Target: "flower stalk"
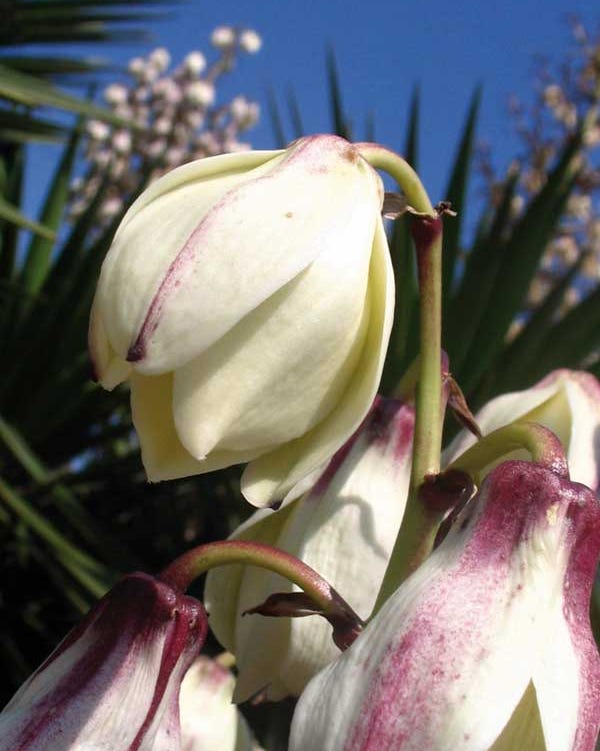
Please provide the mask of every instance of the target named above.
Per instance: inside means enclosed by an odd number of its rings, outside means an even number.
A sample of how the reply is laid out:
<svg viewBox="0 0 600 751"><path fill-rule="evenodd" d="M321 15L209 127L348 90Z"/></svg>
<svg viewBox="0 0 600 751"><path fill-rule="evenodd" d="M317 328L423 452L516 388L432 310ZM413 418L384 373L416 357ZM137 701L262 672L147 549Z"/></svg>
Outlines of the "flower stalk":
<svg viewBox="0 0 600 751"><path fill-rule="evenodd" d="M233 540L205 544L188 551L174 561L157 578L180 592L185 591L196 578L218 566L238 564L260 566L287 579L298 586L309 598L296 599L300 604L294 613L294 596L275 595L251 611L269 615L299 616L313 614L322 615L332 625L334 642L341 649L348 648L362 629L364 623L333 587L312 568L296 557L271 546L255 542Z"/></svg>
<svg viewBox="0 0 600 751"><path fill-rule="evenodd" d="M482 469L512 450L524 449L530 453L533 462L552 471L559 476L568 479L569 475L569 470L563 447L558 437L548 428L533 422L523 422L521 423L512 423L498 429L478 440L475 444L449 465L448 470L458 470L466 472L474 478L477 483Z"/></svg>
<svg viewBox="0 0 600 751"><path fill-rule="evenodd" d="M417 174L403 158L391 151L375 144L357 144L361 154L374 168L385 170L395 179L406 196L411 216L411 233L415 243L420 291L420 351L418 380L416 390L416 413L411 488L405 514L375 608L375 612L412 570L416 568L432 549L440 519L440 512L428 509L419 501L418 490L428 477L439 473L443 422L442 377L440 366L441 348L442 268L442 242L443 226L441 213L435 210Z"/></svg>

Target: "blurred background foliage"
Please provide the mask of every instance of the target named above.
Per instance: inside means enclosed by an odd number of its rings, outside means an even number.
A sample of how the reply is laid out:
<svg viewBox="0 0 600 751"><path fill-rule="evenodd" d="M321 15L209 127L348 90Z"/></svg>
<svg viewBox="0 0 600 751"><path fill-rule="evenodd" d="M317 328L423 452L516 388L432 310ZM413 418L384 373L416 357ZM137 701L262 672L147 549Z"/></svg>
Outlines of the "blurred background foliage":
<svg viewBox="0 0 600 751"><path fill-rule="evenodd" d="M0 662L4 676L2 704L87 608L121 572L137 568L155 572L190 545L225 537L251 510L238 496L238 469L156 485L146 484L130 422L127 390L104 393L91 382L86 347L88 313L101 262L127 206L150 180L184 161L245 147L239 138L258 118L257 106L242 95L217 106L215 92L220 76L231 73L238 56L258 51L261 42L255 32L222 27L213 33L214 60L194 50L173 69L166 49L132 60L128 71L114 72L101 104L91 94L106 81L106 65L96 59L66 54L71 44L85 42L94 48L118 39L130 42L144 37L147 21L173 9L173 3L16 0L2 3L6 15L0 33L0 401L0 529L2 569L0 596ZM514 101L511 115L522 138L522 151L503 174L494 170L491 150L478 143L477 126L481 90L471 94L444 195L458 215L446 221L444 244L444 340L453 373L474 409L499 392L529 387L555 367L584 368L600 375L600 217L598 204L600 127L597 112L600 89L600 43L575 23L573 54L556 69L540 68L536 82L537 99L529 109ZM417 290L412 247L405 217L389 227L396 278L396 319L381 389L389 396L417 352ZM29 218L22 201L28 142L53 141L62 154L54 175L39 176L47 182L46 198L38 216ZM282 146L305 132L302 105L293 94L271 91L269 97L274 146ZM352 140L374 139L374 123L367 117L359 133L343 107L342 82L332 50L327 57L332 131ZM407 122L398 124L397 148L419 170L420 92L415 90ZM464 226L465 205L480 190L475 230ZM268 747L277 748L284 721L273 717ZM29 52L36 43L44 43L44 55Z"/></svg>

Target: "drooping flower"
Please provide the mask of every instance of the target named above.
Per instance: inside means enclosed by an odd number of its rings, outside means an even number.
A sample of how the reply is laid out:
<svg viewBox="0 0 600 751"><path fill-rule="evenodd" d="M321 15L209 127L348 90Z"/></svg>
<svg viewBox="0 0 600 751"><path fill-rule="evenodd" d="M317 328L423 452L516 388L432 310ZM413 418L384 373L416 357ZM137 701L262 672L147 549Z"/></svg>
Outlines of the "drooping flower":
<svg viewBox="0 0 600 751"><path fill-rule="evenodd" d="M241 481L248 500L260 506L283 497L305 476L327 461L360 424L375 396L388 340L393 306L393 278L381 213L383 194L380 178L352 144L331 135L302 138L283 152L248 152L205 159L180 167L156 182L135 202L122 222L104 263L91 316L90 350L98 379L107 389L129 379L132 393L132 412L148 477L157 481L212 470L236 463L250 462Z"/></svg>
<svg viewBox="0 0 600 751"><path fill-rule="evenodd" d="M235 679L232 673L218 661L204 656L198 656L188 671L182 683L179 703L181 718L181 747L179 751L259 751L255 742L246 721L232 701Z"/></svg>
<svg viewBox="0 0 600 751"><path fill-rule="evenodd" d="M593 751L600 726L600 660L589 624L589 599L600 548L600 504L592 491L532 462L509 461L489 472L478 495L464 508L445 540L389 600L351 647L311 681L299 701L293 723L290 751L318 748L322 751L422 751L486 751Z"/></svg>
<svg viewBox="0 0 600 751"><path fill-rule="evenodd" d="M206 614L200 602L176 592L166 585L144 574L136 573L123 578L90 612L18 691L0 715L0 751L94 751L108 749L116 751L174 751L180 749L179 692L182 679L203 643L207 630Z"/></svg>
<svg viewBox="0 0 600 751"><path fill-rule="evenodd" d="M232 534L233 538L272 544L300 558L327 579L360 616L367 618L371 613L404 512L411 467L414 407L396 400L378 399L360 429L334 457L312 490L279 511L260 510ZM257 605L274 593L293 591L292 585L277 575L255 567L228 566L209 571L205 592L205 599L213 632L225 647L236 655L238 674L235 696L237 702L258 694L276 700L290 694L299 695L310 678L341 653L332 641L330 625L320 618L276 619L241 615L245 610Z"/></svg>
<svg viewBox="0 0 600 751"><path fill-rule="evenodd" d="M565 450L572 479L598 490L600 479L600 385L593 375L586 372L561 369L551 373L530 389L501 395L489 401L474 417L484 435L512 422L521 421L537 422L553 431L559 438ZM476 441L475 437L467 431L462 431L444 452L445 464L454 460ZM526 454L513 451L498 459L496 464L508 458L525 458Z"/></svg>

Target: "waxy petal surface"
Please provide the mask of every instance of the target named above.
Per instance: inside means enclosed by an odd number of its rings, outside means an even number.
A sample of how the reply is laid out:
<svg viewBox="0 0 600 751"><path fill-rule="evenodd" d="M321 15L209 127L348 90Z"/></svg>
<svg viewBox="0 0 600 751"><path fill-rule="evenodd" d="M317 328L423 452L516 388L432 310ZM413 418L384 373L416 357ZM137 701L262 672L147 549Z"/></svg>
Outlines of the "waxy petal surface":
<svg viewBox="0 0 600 751"><path fill-rule="evenodd" d="M362 751L389 748L401 751L412 749L478 751L491 748L526 692L545 651L562 647L552 642L556 621L551 617L560 601L574 543L574 508L592 508L597 502L590 491L529 462L506 462L487 476L479 496L464 510L442 544L399 589L349 650L310 683L300 700L294 720L290 751L311 748ZM596 536L591 558L598 559L598 513L593 524ZM586 609L579 617L588 618Z"/></svg>
<svg viewBox="0 0 600 751"><path fill-rule="evenodd" d="M380 219L376 225L375 236L369 270L369 279L365 307L368 307L369 324L362 353L343 397L326 419L303 436L259 457L247 466L242 476L242 491L245 497L256 506L267 505L274 500L284 498L290 500L298 496L305 486L298 484L308 475L324 463L355 431L374 400L381 376L393 319L394 297L393 272L383 225Z"/></svg>
<svg viewBox="0 0 600 751"><path fill-rule="evenodd" d="M398 401L378 399L357 433L333 458L311 492L277 512L259 511L235 532L233 537L268 542L298 557L322 574L361 617L367 618L373 606L403 514L410 475L414 408ZM229 568L211 571L207 580L205 596L212 614L211 625L220 642L236 654L239 676L235 699L242 702L265 687L267 698L278 699L290 694L299 695L310 678L340 653L332 641L330 625L320 618L274 619L251 616L240 618L240 612L265 600L273 593L297 591L290 583L267 571L251 568L239 573L234 587ZM280 650L274 655L273 644Z"/></svg>

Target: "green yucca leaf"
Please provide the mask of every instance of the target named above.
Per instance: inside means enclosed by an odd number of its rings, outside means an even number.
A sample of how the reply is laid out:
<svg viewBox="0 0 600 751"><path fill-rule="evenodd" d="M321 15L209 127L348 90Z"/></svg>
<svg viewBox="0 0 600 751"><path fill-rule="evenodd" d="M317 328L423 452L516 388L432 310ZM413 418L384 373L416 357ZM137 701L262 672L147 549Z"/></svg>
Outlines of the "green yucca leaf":
<svg viewBox="0 0 600 751"><path fill-rule="evenodd" d="M1 55L0 61L3 65L19 72L44 78L69 77L94 73L108 68L110 64L107 60L94 58L81 58L46 56L39 56L33 57L29 56Z"/></svg>
<svg viewBox="0 0 600 751"><path fill-rule="evenodd" d="M330 47L327 52L326 62L332 123L333 132L339 136L349 141L353 141L352 134L352 129L348 121L344 112L342 101L341 89L335 56L333 49Z"/></svg>
<svg viewBox="0 0 600 751"><path fill-rule="evenodd" d="M56 234L61 222L69 196L69 187L76 154L80 138L78 131L74 130L57 167L53 178L48 188L44 205L40 217L40 223L49 228ZM51 256L54 245L52 240L40 236L32 238L26 253L20 276L20 283L25 295L27 304L43 285L50 267Z"/></svg>
<svg viewBox="0 0 600 751"><path fill-rule="evenodd" d="M21 202L23 186L24 160L24 150L21 144L12 144L5 145L3 154L0 158L0 199L5 201L15 206L19 206ZM0 279L10 285L15 271L18 235L18 227L13 222L0 220ZM2 329L2 314L0 310L0 333Z"/></svg>
<svg viewBox="0 0 600 751"><path fill-rule="evenodd" d="M48 240L53 241L55 237L55 233L51 228L31 219L21 212L19 208L0 197L0 219L14 224L23 229L29 230Z"/></svg>
<svg viewBox="0 0 600 751"><path fill-rule="evenodd" d="M129 127L138 129L140 127L117 116L110 111L79 98L62 92L47 81L27 74L16 71L0 63L0 96L11 101L31 107L49 106L104 120L120 127Z"/></svg>
<svg viewBox="0 0 600 751"><path fill-rule="evenodd" d="M34 117L28 113L0 108L0 142L10 142L25 143L31 141L57 142L64 139L65 128L46 120Z"/></svg>
<svg viewBox="0 0 600 751"><path fill-rule="evenodd" d="M19 431L0 417L0 441L36 484L32 490L46 489L53 504L69 524L89 546L95 549L116 568L127 570L139 567L139 563L112 538L85 509L76 496L66 485L57 478L56 473L50 471L32 449Z"/></svg>
<svg viewBox="0 0 600 751"><path fill-rule="evenodd" d="M473 390L482 375L489 369L494 358L503 346L504 337L511 323L522 308L526 295L543 253L559 222L579 168L576 157L580 147L580 136L574 136L565 148L559 162L549 176L546 184L529 205L515 226L509 238L501 245L498 272L466 359L468 366L461 369L460 382L465 391Z"/></svg>
<svg viewBox="0 0 600 751"><path fill-rule="evenodd" d="M451 370L456 374L460 373L467 360L466 356L484 317L491 292L497 283L504 249L503 243L508 226L512 202L517 184L517 175L513 175L505 187L502 199L492 218L487 218L482 222L474 245L468 254L458 288L452 296L452 301L444 320L443 345L449 354ZM464 388L462 377L460 385Z"/></svg>
<svg viewBox="0 0 600 751"><path fill-rule="evenodd" d="M304 127L300 108L294 89L289 86L287 93L287 102L292 128L293 139L299 138L306 134L306 131Z"/></svg>
<svg viewBox="0 0 600 751"><path fill-rule="evenodd" d="M600 286L596 289L550 328L540 342L538 349L538 356L532 365L532 379L535 380L558 365L570 368L580 368L586 357L596 352L600 346Z"/></svg>
<svg viewBox="0 0 600 751"><path fill-rule="evenodd" d="M16 516L20 520L47 544L55 557L65 568L73 578L83 586L95 597L101 597L114 581L115 577L105 566L80 549L71 542L47 519L32 507L29 501L12 488L4 479L0 478L0 499Z"/></svg>
<svg viewBox="0 0 600 751"><path fill-rule="evenodd" d="M444 222L443 252L442 261L442 278L443 298L446 302L446 309L450 299L450 292L455 276L458 257L460 249L460 238L464 220L467 191L475 140L475 133L481 98L481 88L479 85L473 94L458 147L454 163L447 186L442 198L450 202L457 213L457 217L449 218Z"/></svg>
<svg viewBox="0 0 600 751"><path fill-rule="evenodd" d="M370 142L375 142L376 140L375 113L371 111L367 115L365 121L365 141Z"/></svg>
<svg viewBox="0 0 600 751"><path fill-rule="evenodd" d="M267 96L268 112L276 148L285 148L286 144L286 138L280 111L275 93L272 87L267 88Z"/></svg>
<svg viewBox="0 0 600 751"><path fill-rule="evenodd" d="M540 350L546 343L544 339L551 327L566 293L580 270L585 257L581 256L578 262L572 265L564 275L559 279L541 304L532 314L516 337L502 352L502 367L494 370L497 375L493 382L493 395L500 392L518 389L528 382L532 383L538 379L535 373L539 372L538 362L541 354Z"/></svg>

